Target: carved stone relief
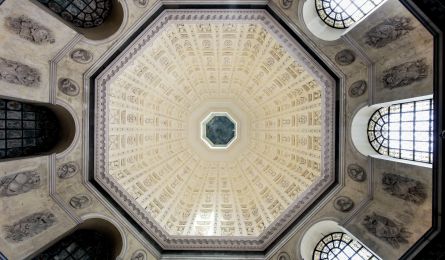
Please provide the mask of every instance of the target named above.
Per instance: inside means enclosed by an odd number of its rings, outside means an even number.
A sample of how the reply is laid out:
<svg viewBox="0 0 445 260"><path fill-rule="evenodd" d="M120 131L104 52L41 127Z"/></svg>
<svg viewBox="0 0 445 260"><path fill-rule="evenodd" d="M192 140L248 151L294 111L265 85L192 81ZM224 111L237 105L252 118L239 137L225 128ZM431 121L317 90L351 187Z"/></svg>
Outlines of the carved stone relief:
<svg viewBox="0 0 445 260"><path fill-rule="evenodd" d="M367 176L366 172L364 169L364 168L357 164L350 164L349 166L348 164L347 170L349 177L353 180L357 182L362 182L366 180Z"/></svg>
<svg viewBox="0 0 445 260"><path fill-rule="evenodd" d="M57 174L59 178L63 179L67 179L72 177L79 171L79 167L76 162L69 162L62 164L57 170Z"/></svg>
<svg viewBox="0 0 445 260"><path fill-rule="evenodd" d="M38 212L30 215L21 219L14 224L5 226L4 230L6 234L5 239L11 242L19 242L32 237L42 232L52 226L56 221L55 215L48 211L44 211L42 212Z"/></svg>
<svg viewBox="0 0 445 260"><path fill-rule="evenodd" d="M341 212L348 212L353 209L354 205L354 203L351 198L350 198L346 196L340 196L335 199L333 204L335 209Z"/></svg>
<svg viewBox="0 0 445 260"><path fill-rule="evenodd" d="M50 30L44 26L30 18L23 15L18 17L6 17L6 24L9 29L18 35L22 38L32 42L38 44L50 43L51 44L55 42L55 38Z"/></svg>
<svg viewBox="0 0 445 260"><path fill-rule="evenodd" d="M63 78L59 80L58 89L68 96L76 96L79 94L80 90L79 86L78 85L76 82L70 79L66 78Z"/></svg>
<svg viewBox="0 0 445 260"><path fill-rule="evenodd" d="M39 174L35 171L24 171L0 178L0 197L7 197L21 194L37 188L40 186L40 178Z"/></svg>
<svg viewBox="0 0 445 260"><path fill-rule="evenodd" d="M381 48L407 34L415 28L411 24L411 19L407 17L401 17L397 16L390 18L386 19L368 31L365 36L366 40L366 44L372 47L377 48Z"/></svg>
<svg viewBox="0 0 445 260"><path fill-rule="evenodd" d="M143 8L147 6L149 2L149 0L133 0L136 6Z"/></svg>
<svg viewBox="0 0 445 260"><path fill-rule="evenodd" d="M399 65L395 66L383 71L383 75L382 79L384 88L394 89L393 88L403 87L411 84L414 82L422 80L428 76L428 66L425 62L425 59L418 59L418 60L410 62L403 63Z"/></svg>
<svg viewBox="0 0 445 260"><path fill-rule="evenodd" d="M365 228L371 233L375 236L391 245L391 246L395 248L399 248L400 243L408 243L407 239L412 234L404 229L404 225L374 212L370 215L366 215L362 223Z"/></svg>
<svg viewBox="0 0 445 260"><path fill-rule="evenodd" d="M147 259L147 255L145 251L140 249L138 250L137 250L132 254L131 259L132 260L145 260Z"/></svg>
<svg viewBox="0 0 445 260"><path fill-rule="evenodd" d="M280 6L281 4L282 8L287 9L291 7L293 3L293 0L280 0Z"/></svg>
<svg viewBox="0 0 445 260"><path fill-rule="evenodd" d="M425 185L420 182L416 180L406 177L395 174L389 173L383 173L382 180L383 190L387 192L393 196L400 198L404 200L412 202L416 204L420 204L424 202L427 196Z"/></svg>
<svg viewBox="0 0 445 260"><path fill-rule="evenodd" d="M366 81L362 80L360 80L351 84L351 85L349 88L348 93L350 97L358 97L362 95L366 92L367 88L367 85Z"/></svg>
<svg viewBox="0 0 445 260"><path fill-rule="evenodd" d="M289 260L291 259L288 253L286 252L282 252L278 255L277 259L280 260Z"/></svg>
<svg viewBox="0 0 445 260"><path fill-rule="evenodd" d="M70 200L69 203L73 208L77 209L81 209L86 207L90 205L91 203L91 199L88 195L84 194L80 194L80 195L73 196Z"/></svg>
<svg viewBox="0 0 445 260"><path fill-rule="evenodd" d="M93 54L90 52L84 49L74 49L70 54L71 59L75 60L74 61L82 64L86 64L92 61L93 57Z"/></svg>
<svg viewBox="0 0 445 260"><path fill-rule="evenodd" d="M40 80L40 72L36 69L24 64L14 61L6 59L0 57L0 79L9 83L14 84L23 85L29 87L35 87L39 86Z"/></svg>
<svg viewBox="0 0 445 260"><path fill-rule="evenodd" d="M346 49L339 51L335 56L335 60L337 64L344 66L352 64L355 60L355 55L353 51L348 49Z"/></svg>

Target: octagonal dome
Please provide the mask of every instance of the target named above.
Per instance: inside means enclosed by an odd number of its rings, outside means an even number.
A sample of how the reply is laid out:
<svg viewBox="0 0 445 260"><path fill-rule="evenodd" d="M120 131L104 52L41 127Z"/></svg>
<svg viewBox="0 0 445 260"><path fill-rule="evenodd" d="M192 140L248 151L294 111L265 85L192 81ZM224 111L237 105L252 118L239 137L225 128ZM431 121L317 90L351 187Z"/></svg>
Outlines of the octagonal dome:
<svg viewBox="0 0 445 260"><path fill-rule="evenodd" d="M190 248L203 249L258 250L263 249L310 206L334 181L333 151L334 83L328 75L282 27L265 10L166 10L131 43L96 79L95 179L163 248L172 249ZM228 113L236 124L236 137L227 149L211 149L202 141L201 124L214 111Z"/></svg>

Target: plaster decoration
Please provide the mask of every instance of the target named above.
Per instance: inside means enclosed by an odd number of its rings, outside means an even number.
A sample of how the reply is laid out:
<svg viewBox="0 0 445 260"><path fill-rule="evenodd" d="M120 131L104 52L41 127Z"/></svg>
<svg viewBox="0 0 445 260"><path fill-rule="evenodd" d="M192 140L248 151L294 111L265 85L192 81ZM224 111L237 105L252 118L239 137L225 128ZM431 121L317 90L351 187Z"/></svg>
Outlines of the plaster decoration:
<svg viewBox="0 0 445 260"><path fill-rule="evenodd" d="M78 63L85 64L90 63L93 59L93 55L91 52L84 49L74 49L70 54L71 59Z"/></svg>
<svg viewBox="0 0 445 260"><path fill-rule="evenodd" d="M370 215L366 215L362 223L362 224L367 230L369 232L378 238L386 242L394 248L399 248L401 243L408 243L408 238L410 237L411 233L406 230L403 224L378 214L374 212Z"/></svg>
<svg viewBox="0 0 445 260"><path fill-rule="evenodd" d="M29 87L35 87L39 86L40 82L40 78L41 76L38 70L27 65L0 57L0 80L2 80L12 84L23 85Z"/></svg>
<svg viewBox="0 0 445 260"><path fill-rule="evenodd" d="M74 208L75 209L82 209L88 207L91 203L91 197L85 194L78 194L80 195L73 196L70 200L69 202L70 206Z"/></svg>
<svg viewBox="0 0 445 260"><path fill-rule="evenodd" d="M411 19L407 17L396 16L391 18L386 19L382 22L372 28L367 32L365 36L366 42L369 46L376 48L381 48L407 34L415 28L411 24Z"/></svg>
<svg viewBox="0 0 445 260"><path fill-rule="evenodd" d="M136 4L135 5L141 8L143 8L147 6L149 2L149 0L134 0L132 1Z"/></svg>
<svg viewBox="0 0 445 260"><path fill-rule="evenodd" d="M138 250L137 250L132 254L131 259L132 260L147 260L147 254L144 250L140 249Z"/></svg>
<svg viewBox="0 0 445 260"><path fill-rule="evenodd" d="M80 90L79 86L78 85L74 80L67 78L60 78L59 81L58 87L60 91L69 96L76 96L79 94Z"/></svg>
<svg viewBox="0 0 445 260"><path fill-rule="evenodd" d="M357 164L350 164L349 166L348 164L347 170L349 177L353 180L357 182L362 182L366 180L367 176L366 172L364 168Z"/></svg>
<svg viewBox="0 0 445 260"><path fill-rule="evenodd" d="M410 178L395 174L391 173L383 173L382 180L383 190L391 195L399 198L404 200L412 202L416 204L422 204L425 200L427 196L425 185L419 181Z"/></svg>
<svg viewBox="0 0 445 260"><path fill-rule="evenodd" d="M333 87L333 79L308 57L295 40L289 38L264 10L191 10L184 11L166 10L156 21L95 79L95 111L93 115L95 122L95 164L94 178L165 248L174 249L188 248L251 249L256 250L267 245L293 217L304 212L306 206L333 181ZM246 120L237 121L242 129L249 126L248 145L238 149L235 142L224 153L207 148L205 143L200 141L200 124L206 115L217 110L202 109L202 116L193 121L191 115L209 99L228 100L240 106ZM196 125L196 139L206 152L199 154L189 130L190 125Z"/></svg>
<svg viewBox="0 0 445 260"><path fill-rule="evenodd" d="M63 179L67 179L73 177L79 171L79 167L77 163L73 161L62 164L57 170L57 174L59 178Z"/></svg>
<svg viewBox="0 0 445 260"><path fill-rule="evenodd" d="M36 44L55 43L55 39L52 32L47 28L39 23L28 17L24 15L17 17L6 17L6 24L8 29L20 36L20 37Z"/></svg>
<svg viewBox="0 0 445 260"><path fill-rule="evenodd" d="M40 177L38 171L24 171L20 172L0 178L0 197L6 197L13 196L28 192L33 189L37 189L40 185Z"/></svg>
<svg viewBox="0 0 445 260"><path fill-rule="evenodd" d="M352 199L346 196L340 196L336 198L333 203L335 209L341 212L348 212L353 209L354 205L354 203Z"/></svg>
<svg viewBox="0 0 445 260"><path fill-rule="evenodd" d="M293 0L278 0L281 2L279 2L282 8L287 9L288 9L292 6L293 2Z"/></svg>
<svg viewBox="0 0 445 260"><path fill-rule="evenodd" d="M38 212L25 217L21 219L17 222L11 225L7 225L3 228L6 234L5 239L10 242L16 243L27 239L35 236L52 226L56 221L54 214L48 211L41 211L43 212Z"/></svg>
<svg viewBox="0 0 445 260"><path fill-rule="evenodd" d="M428 76L428 66L425 61L425 59L417 59L419 60L404 63L390 68L384 71L383 70L383 75L382 79L384 88L392 89L407 86L415 82L422 80Z"/></svg>
<svg viewBox="0 0 445 260"><path fill-rule="evenodd" d="M362 96L367 90L367 85L366 81L362 80L360 80L351 84L348 91L349 96L354 98L357 97Z"/></svg>
<svg viewBox="0 0 445 260"><path fill-rule="evenodd" d="M355 54L353 51L348 49L345 49L340 51L335 55L335 59L336 63L342 66L344 66L352 64L355 60Z"/></svg>
<svg viewBox="0 0 445 260"><path fill-rule="evenodd" d="M291 260L291 259L288 253L286 252L282 252L278 255L277 260Z"/></svg>

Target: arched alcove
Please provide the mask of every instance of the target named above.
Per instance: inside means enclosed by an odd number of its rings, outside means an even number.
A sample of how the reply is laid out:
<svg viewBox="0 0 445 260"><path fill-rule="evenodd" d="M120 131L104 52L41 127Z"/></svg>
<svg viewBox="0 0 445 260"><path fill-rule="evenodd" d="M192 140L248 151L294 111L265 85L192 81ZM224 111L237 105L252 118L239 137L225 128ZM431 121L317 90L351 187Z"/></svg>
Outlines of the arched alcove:
<svg viewBox="0 0 445 260"><path fill-rule="evenodd" d="M379 260L377 255L367 248L364 244L336 222L331 220L324 220L314 224L306 231L301 240L300 247L301 258L307 260L334 259L362 259L361 255L371 256L367 259Z"/></svg>
<svg viewBox="0 0 445 260"><path fill-rule="evenodd" d="M368 134L372 129L370 129L370 120L376 116L375 112L382 108L388 108L395 105L398 105L432 99L432 94L427 96L417 97L403 100L399 100L385 103L375 104L371 106L366 106L357 111L353 118L351 125L351 136L352 142L354 146L359 152L365 156L370 156L381 159L394 161L417 165L427 167L432 167L427 161L422 162L413 158L412 160L406 159L401 156L392 156L389 154L385 154L379 153L377 149L370 143L370 138ZM403 126L399 126L400 131L403 131ZM415 123L415 119L408 121ZM415 109L412 113L416 114ZM399 122L402 122L401 118Z"/></svg>
<svg viewBox="0 0 445 260"><path fill-rule="evenodd" d="M302 10L303 23L312 34L320 39L327 41L335 41L354 27L372 12L386 0L365 0L357 2L346 0L305 0L301 8Z"/></svg>
<svg viewBox="0 0 445 260"><path fill-rule="evenodd" d="M53 16L57 18L65 24L86 37L85 38L92 41L104 41L116 34L123 26L125 18L124 4L119 0L94 0L90 1L82 0L75 1L71 0L31 0Z"/></svg>
<svg viewBox="0 0 445 260"><path fill-rule="evenodd" d="M91 218L86 220L67 233L59 240L55 243L49 246L32 259L36 260L51 259L68 259L72 260L89 259L98 259L109 260L116 259L119 255L122 249L122 239L121 234L117 228L113 224L106 220L98 218Z"/></svg>
<svg viewBox="0 0 445 260"><path fill-rule="evenodd" d="M58 153L65 150L69 147L73 140L76 130L73 117L64 107L58 105L34 103L5 99L0 99L0 159L12 159L38 155L45 155L53 153Z"/></svg>

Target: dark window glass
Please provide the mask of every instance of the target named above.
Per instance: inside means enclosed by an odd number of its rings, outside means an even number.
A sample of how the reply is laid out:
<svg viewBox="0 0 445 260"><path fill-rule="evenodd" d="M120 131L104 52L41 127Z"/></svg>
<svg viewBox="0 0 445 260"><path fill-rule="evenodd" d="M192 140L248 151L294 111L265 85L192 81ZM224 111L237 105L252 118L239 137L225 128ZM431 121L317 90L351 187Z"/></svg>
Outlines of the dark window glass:
<svg viewBox="0 0 445 260"><path fill-rule="evenodd" d="M378 260L379 258L372 253L365 247L359 242L353 239L345 233L341 232L334 232L323 237L316 246L313 253L313 260L351 260L349 259L358 260Z"/></svg>
<svg viewBox="0 0 445 260"><path fill-rule="evenodd" d="M368 124L368 138L371 145L378 153L396 158L416 161L428 163L432 163L433 149L433 103L432 99L396 104L387 107L383 107L377 110L371 117Z"/></svg>
<svg viewBox="0 0 445 260"><path fill-rule="evenodd" d="M95 27L101 25L104 21L109 15L112 7L111 0L37 0L46 6L51 10L60 16L67 21L78 27L87 28Z"/></svg>
<svg viewBox="0 0 445 260"><path fill-rule="evenodd" d="M315 0L316 9L319 16L326 24L334 28L341 29L347 28L355 22L359 21L361 19L372 10L377 6L383 2L383 0Z"/></svg>
<svg viewBox="0 0 445 260"><path fill-rule="evenodd" d="M98 232L90 230L76 230L73 234L69 235L33 259L34 260L105 260L112 259L112 245L105 235Z"/></svg>
<svg viewBox="0 0 445 260"><path fill-rule="evenodd" d="M44 153L52 149L58 140L58 135L59 123L54 113L47 108L28 104L16 101L0 99L0 159L34 155Z"/></svg>

